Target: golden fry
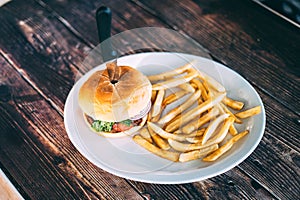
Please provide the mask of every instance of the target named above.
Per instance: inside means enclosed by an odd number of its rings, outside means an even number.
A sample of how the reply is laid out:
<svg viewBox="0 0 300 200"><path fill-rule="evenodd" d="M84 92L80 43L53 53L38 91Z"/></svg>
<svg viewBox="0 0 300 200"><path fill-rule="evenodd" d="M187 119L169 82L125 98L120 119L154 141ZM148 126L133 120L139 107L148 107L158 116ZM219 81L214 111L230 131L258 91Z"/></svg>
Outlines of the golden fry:
<svg viewBox="0 0 300 200"><path fill-rule="evenodd" d="M192 79L198 75L193 73L188 73L188 74L183 76L170 79L152 85L152 90L162 90L169 89L177 86L188 82Z"/></svg>
<svg viewBox="0 0 300 200"><path fill-rule="evenodd" d="M238 134L238 132L233 123L229 128L229 132L232 136L236 136L234 135Z"/></svg>
<svg viewBox="0 0 300 200"><path fill-rule="evenodd" d="M153 104L155 100L156 99L157 91L158 90L152 90L151 101Z"/></svg>
<svg viewBox="0 0 300 200"><path fill-rule="evenodd" d="M139 133L140 135L149 142L152 143L153 141L149 132L147 128L145 127L143 128L139 131Z"/></svg>
<svg viewBox="0 0 300 200"><path fill-rule="evenodd" d="M207 147L212 145L214 144L206 144L202 145L201 143L185 143L171 139L168 139L168 142L171 147L177 151L182 152L186 152L194 150L206 148Z"/></svg>
<svg viewBox="0 0 300 200"><path fill-rule="evenodd" d="M226 96L222 101L225 105L233 109L237 110L241 110L243 108L244 104L243 102L237 101L230 98Z"/></svg>
<svg viewBox="0 0 300 200"><path fill-rule="evenodd" d="M169 160L176 162L179 160L180 153L176 152L173 152L166 150L161 149L150 143L139 135L135 135L133 138L134 141L141 146L147 150L151 152L156 155Z"/></svg>
<svg viewBox="0 0 300 200"><path fill-rule="evenodd" d="M148 76L148 79L152 82L161 80L165 80L174 76L180 75L181 74L185 72L191 68L192 68L193 64L191 61L190 63L188 63L182 66L172 70L165 72L164 72L160 74L152 75Z"/></svg>
<svg viewBox="0 0 300 200"><path fill-rule="evenodd" d="M169 144L162 138L161 137L161 136L155 133L151 128L151 127L148 126L148 129L149 133L153 140L155 144L159 147L164 150L169 150L170 148Z"/></svg>
<svg viewBox="0 0 300 200"><path fill-rule="evenodd" d="M235 114L236 117L240 118L244 119L242 118L247 118L260 113L261 111L261 106L257 106L255 107L254 107L250 109L240 112Z"/></svg>
<svg viewBox="0 0 300 200"><path fill-rule="evenodd" d="M177 86L180 88L181 88L181 89L191 93L194 93L195 92L195 88L193 87L192 86L192 85L188 83L185 83Z"/></svg>
<svg viewBox="0 0 300 200"><path fill-rule="evenodd" d="M184 90L179 90L181 91L178 91L169 95L164 99L162 105L164 106L168 106L166 105L170 104L184 96L188 94L188 91Z"/></svg>
<svg viewBox="0 0 300 200"><path fill-rule="evenodd" d="M222 155L229 150L230 150L234 143L235 143L247 134L248 134L249 131L247 130L243 132L236 135L228 141L222 146L211 154L204 158L203 157L203 161L214 161Z"/></svg>
<svg viewBox="0 0 300 200"><path fill-rule="evenodd" d="M158 115L161 111L162 107L162 102L165 94L165 90L159 90L156 97L155 101L152 107L152 117L154 117Z"/></svg>
<svg viewBox="0 0 300 200"><path fill-rule="evenodd" d="M215 145L212 145L202 149L190 151L191 152L182 153L180 154L179 159L180 162L185 162L201 158L202 157L218 149L218 144L213 144Z"/></svg>
<svg viewBox="0 0 300 200"><path fill-rule="evenodd" d="M203 137L201 136L197 136L193 137L190 137L186 138L186 142L187 141L191 143L202 143L202 141Z"/></svg>
<svg viewBox="0 0 300 200"><path fill-rule="evenodd" d="M201 90L202 97L204 101L208 99L209 97L207 91L203 85L200 80L196 79L192 79L191 82L191 84L197 85L195 86L200 90Z"/></svg>

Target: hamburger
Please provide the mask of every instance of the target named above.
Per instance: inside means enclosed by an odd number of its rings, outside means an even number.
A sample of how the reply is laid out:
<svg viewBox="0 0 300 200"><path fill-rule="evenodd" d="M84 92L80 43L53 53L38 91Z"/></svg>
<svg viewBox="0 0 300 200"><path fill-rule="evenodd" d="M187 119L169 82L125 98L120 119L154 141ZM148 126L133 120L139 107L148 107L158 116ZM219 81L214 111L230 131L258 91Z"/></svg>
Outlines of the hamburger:
<svg viewBox="0 0 300 200"><path fill-rule="evenodd" d="M117 66L116 62L111 62L106 64L106 69L98 71L92 74L82 86L80 87L78 99L80 108L82 109L85 121L92 131L96 132L96 133L105 137L119 137L129 135L139 130L145 123L147 119L147 113L149 112L151 105L151 93L152 87L150 82L147 77L137 70L129 66Z"/></svg>

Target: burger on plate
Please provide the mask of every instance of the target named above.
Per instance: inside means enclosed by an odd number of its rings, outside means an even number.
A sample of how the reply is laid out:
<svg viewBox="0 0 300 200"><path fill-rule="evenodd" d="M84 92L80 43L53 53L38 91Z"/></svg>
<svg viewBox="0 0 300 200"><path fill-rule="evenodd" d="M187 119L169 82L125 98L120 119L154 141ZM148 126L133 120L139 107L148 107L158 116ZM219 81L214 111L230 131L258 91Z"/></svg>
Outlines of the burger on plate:
<svg viewBox="0 0 300 200"><path fill-rule="evenodd" d="M119 137L132 134L140 129L145 123L147 119L147 113L149 112L151 105L151 94L152 86L147 77L137 70L129 66L117 66L116 62L106 63L106 69L95 72L84 82L79 91L79 105L84 113L84 118L86 122L91 129L92 130L100 135L107 137Z"/></svg>

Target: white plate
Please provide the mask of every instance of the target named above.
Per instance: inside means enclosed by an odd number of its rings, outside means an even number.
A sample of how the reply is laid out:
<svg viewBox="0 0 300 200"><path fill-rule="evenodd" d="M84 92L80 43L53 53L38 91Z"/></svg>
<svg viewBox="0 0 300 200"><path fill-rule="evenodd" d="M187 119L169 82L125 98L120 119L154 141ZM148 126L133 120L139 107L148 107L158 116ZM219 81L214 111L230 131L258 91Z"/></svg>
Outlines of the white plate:
<svg viewBox="0 0 300 200"><path fill-rule="evenodd" d="M238 129L243 130L248 126L250 129L250 133L240 141L228 152L215 162L209 163L198 160L182 163L174 163L152 154L142 148L133 142L130 136L123 138L105 138L97 135L89 130L82 117L82 112L78 105L77 97L79 88L92 73L100 69L105 68L105 63L93 69L83 76L74 86L68 96L65 106L65 126L69 137L71 141L81 154L97 166L115 175L133 180L152 183L157 183L172 184L194 182L209 178L218 175L227 171L239 164L252 153L259 143L264 133L265 121L265 113L262 101L257 93L254 89L245 79L235 72L223 65L201 57L186 54L172 53L141 53L118 58L118 65L128 65L138 69L147 75L154 74L178 67L190 61L196 60L200 64L199 70L206 72L224 85L227 91L229 97L245 102L245 107L248 108L259 105L262 106L262 112L243 123Z"/></svg>

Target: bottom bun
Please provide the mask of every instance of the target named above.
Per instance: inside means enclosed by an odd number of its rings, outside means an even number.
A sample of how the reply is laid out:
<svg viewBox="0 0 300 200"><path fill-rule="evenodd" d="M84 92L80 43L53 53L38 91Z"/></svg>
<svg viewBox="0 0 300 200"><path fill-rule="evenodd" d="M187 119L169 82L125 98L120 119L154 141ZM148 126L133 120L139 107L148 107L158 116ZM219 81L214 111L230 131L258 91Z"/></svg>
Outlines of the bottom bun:
<svg viewBox="0 0 300 200"><path fill-rule="evenodd" d="M148 115L147 114L144 118L143 116L141 123L137 126L135 126L128 130L121 132L114 133L104 132L98 132L94 130L91 126L91 125L88 121L87 116L84 114L83 113L84 119L86 123L90 129L91 130L99 135L104 137L115 138L127 136L129 136L141 129L143 127L147 120Z"/></svg>

